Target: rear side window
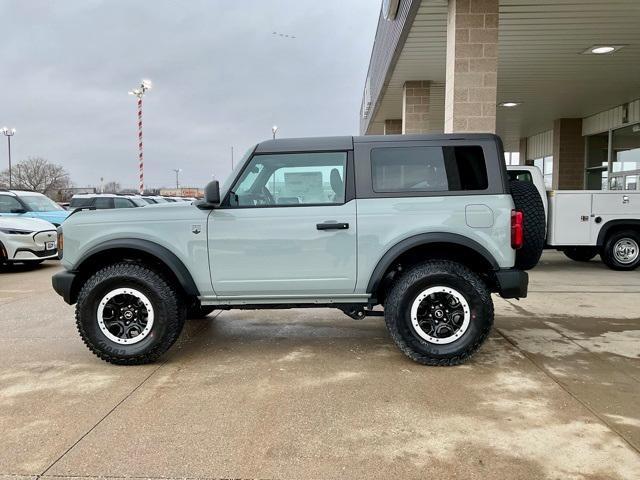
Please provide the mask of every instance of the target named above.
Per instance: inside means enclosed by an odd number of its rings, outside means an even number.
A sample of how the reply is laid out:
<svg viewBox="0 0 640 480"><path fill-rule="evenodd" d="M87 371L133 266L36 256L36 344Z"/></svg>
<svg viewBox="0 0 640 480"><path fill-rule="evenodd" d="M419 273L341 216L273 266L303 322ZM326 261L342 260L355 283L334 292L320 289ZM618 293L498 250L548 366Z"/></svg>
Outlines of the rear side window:
<svg viewBox="0 0 640 480"><path fill-rule="evenodd" d="M114 208L131 208L135 206L133 204L129 199L125 198L121 198L117 197L113 199L114 201Z"/></svg>
<svg viewBox="0 0 640 480"><path fill-rule="evenodd" d="M95 200L94 205L96 209L109 209L113 208L113 199L109 197L96 197Z"/></svg>
<svg viewBox="0 0 640 480"><path fill-rule="evenodd" d="M371 158L373 189L377 193L400 192L429 192L475 190L485 190L488 186L487 172L482 148L478 146L453 146L437 147L426 146L424 147L398 147L376 148L371 150Z"/></svg>
<svg viewBox="0 0 640 480"><path fill-rule="evenodd" d="M70 207L74 208L83 207L89 206L92 202L92 198L88 197L79 197L75 198L72 198L70 202Z"/></svg>

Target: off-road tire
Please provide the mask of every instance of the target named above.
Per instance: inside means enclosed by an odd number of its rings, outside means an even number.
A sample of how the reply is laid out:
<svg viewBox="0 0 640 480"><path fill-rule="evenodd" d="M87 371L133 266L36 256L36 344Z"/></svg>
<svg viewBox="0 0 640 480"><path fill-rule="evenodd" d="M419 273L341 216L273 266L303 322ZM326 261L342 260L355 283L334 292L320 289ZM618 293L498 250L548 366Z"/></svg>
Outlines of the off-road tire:
<svg viewBox="0 0 640 480"><path fill-rule="evenodd" d="M199 303L195 303L187 308L186 319L202 319L206 317L213 312L217 308L214 306L203 306Z"/></svg>
<svg viewBox="0 0 640 480"><path fill-rule="evenodd" d="M625 230L612 233L607 236L600 254L603 261L608 267L614 270L628 271L637 268L640 264L640 255L637 255L636 259L630 263L622 263L616 258L615 249L617 242L628 239L635 242L636 246L640 245L640 232L633 230Z"/></svg>
<svg viewBox="0 0 640 480"><path fill-rule="evenodd" d="M515 267L522 270L529 270L536 266L539 261L544 247L546 227L544 207L540 194L533 183L515 180L511 180L510 185L511 193L516 210L523 212L523 232L524 236L523 246L516 251Z"/></svg>
<svg viewBox="0 0 640 480"><path fill-rule="evenodd" d="M594 258L598 253L598 249L594 247L570 247L563 250L564 255L572 260L579 262L588 262Z"/></svg>
<svg viewBox="0 0 640 480"><path fill-rule="evenodd" d="M488 335L493 324L494 312L493 304L489 290L481 278L467 267L453 261L441 260L421 263L407 270L393 285L386 299L385 306L385 321L391 337L400 350L411 359L424 365L441 366L451 366L463 363L477 351ZM470 308L470 322L468 328L459 338L448 344L437 344L428 342L419 336L411 323L411 306L415 299L426 289L433 286L442 286L454 289L464 297Z"/></svg>
<svg viewBox="0 0 640 480"><path fill-rule="evenodd" d="M99 270L87 279L79 293L76 308L76 325L82 340L95 355L106 362L122 365L135 365L151 363L156 360L172 346L178 338L184 325L186 309L176 289L160 274L144 265L133 263L123 262L107 266ZM125 287L133 288L141 292L149 299L154 311L154 322L152 328L144 339L137 343L126 345L119 344L106 337L99 327L97 317L98 304L105 295L115 289Z"/></svg>

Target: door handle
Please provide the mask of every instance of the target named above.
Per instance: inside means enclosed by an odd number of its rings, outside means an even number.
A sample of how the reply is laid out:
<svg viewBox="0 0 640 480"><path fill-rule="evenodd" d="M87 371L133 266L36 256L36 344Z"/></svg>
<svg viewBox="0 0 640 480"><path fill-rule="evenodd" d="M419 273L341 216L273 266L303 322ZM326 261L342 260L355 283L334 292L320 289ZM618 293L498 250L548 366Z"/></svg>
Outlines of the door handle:
<svg viewBox="0 0 640 480"><path fill-rule="evenodd" d="M317 230L342 230L350 228L348 223L327 222L323 222L325 223L320 223L316 224L316 225Z"/></svg>

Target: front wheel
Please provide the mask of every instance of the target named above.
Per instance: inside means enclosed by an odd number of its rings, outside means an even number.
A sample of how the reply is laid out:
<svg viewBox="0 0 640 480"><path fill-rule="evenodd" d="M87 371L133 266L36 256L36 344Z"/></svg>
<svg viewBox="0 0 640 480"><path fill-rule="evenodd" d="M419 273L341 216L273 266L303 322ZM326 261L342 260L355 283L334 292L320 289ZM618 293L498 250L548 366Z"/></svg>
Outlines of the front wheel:
<svg viewBox="0 0 640 480"><path fill-rule="evenodd" d="M601 256L604 263L610 268L616 270L632 270L636 268L640 265L640 233L632 230L627 230L614 233L608 236L601 252Z"/></svg>
<svg viewBox="0 0 640 480"><path fill-rule="evenodd" d="M418 265L410 269L393 285L385 304L385 321L392 338L403 353L416 362L427 365L445 366L463 363L479 348L486 338L493 323L493 305L489 290L479 276L461 264L449 261L430 261Z"/></svg>
<svg viewBox="0 0 640 480"><path fill-rule="evenodd" d="M91 276L81 289L76 307L76 324L81 337L89 349L101 359L110 363L125 365L143 364L153 362L169 349L177 339L184 325L186 310L178 294L166 279L153 270L143 265L132 263L119 263L102 268Z"/></svg>

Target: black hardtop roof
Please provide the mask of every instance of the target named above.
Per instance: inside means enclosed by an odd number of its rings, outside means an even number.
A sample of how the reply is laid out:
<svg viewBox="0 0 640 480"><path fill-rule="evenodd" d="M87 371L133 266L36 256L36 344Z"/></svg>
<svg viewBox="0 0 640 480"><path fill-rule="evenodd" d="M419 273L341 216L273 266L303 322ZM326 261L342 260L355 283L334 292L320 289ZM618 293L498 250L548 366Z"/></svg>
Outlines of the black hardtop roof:
<svg viewBox="0 0 640 480"><path fill-rule="evenodd" d="M288 138L268 140L261 142L256 146L255 153L277 153L303 151L311 152L318 151L351 150L355 143L390 142L440 141L461 140L472 140L479 141L496 139L496 135L487 133L455 133L451 134L422 134L388 135L345 136L323 137Z"/></svg>

